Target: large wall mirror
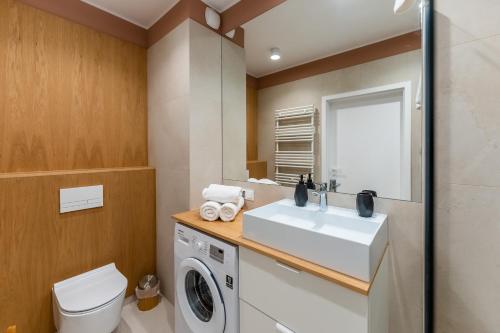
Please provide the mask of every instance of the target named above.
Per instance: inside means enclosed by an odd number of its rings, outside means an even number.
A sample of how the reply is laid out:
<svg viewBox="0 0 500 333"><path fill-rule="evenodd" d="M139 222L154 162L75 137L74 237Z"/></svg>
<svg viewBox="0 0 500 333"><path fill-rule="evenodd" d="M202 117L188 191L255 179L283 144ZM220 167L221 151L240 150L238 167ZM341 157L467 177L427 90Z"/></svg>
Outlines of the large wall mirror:
<svg viewBox="0 0 500 333"><path fill-rule="evenodd" d="M353 194L367 189L376 191L380 197L412 201L422 201L422 87L421 11L418 1L401 13L395 13L394 0L288 0L244 25L246 47L240 48L225 39L222 44L223 123L223 179L264 183L273 186L294 186L302 175L307 178L309 173L316 183L327 183L330 191Z"/></svg>

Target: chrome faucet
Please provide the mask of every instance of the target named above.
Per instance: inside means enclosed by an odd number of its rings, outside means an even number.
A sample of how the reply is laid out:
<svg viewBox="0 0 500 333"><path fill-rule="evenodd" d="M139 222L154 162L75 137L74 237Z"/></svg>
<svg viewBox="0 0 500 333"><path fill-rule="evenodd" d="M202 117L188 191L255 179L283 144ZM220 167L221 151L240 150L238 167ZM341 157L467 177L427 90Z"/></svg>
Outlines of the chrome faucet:
<svg viewBox="0 0 500 333"><path fill-rule="evenodd" d="M321 184L317 184L315 185L319 186L319 190L317 191L312 192L313 195L319 197L319 211L322 212L326 212L328 209L328 200L327 196L328 190L328 185L327 183L323 183Z"/></svg>
<svg viewBox="0 0 500 333"><path fill-rule="evenodd" d="M337 180L332 178L331 180L330 178L330 191L337 192L337 188L340 187L341 184L336 182L338 181Z"/></svg>

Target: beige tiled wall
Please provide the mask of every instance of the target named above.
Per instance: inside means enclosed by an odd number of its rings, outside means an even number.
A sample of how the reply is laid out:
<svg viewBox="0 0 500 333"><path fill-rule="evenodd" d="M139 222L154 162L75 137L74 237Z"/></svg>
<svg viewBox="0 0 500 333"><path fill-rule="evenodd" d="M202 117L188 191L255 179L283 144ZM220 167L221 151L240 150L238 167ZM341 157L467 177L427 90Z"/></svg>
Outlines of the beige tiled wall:
<svg viewBox="0 0 500 333"><path fill-rule="evenodd" d="M388 214L389 221L390 263L390 333L421 333L423 328L422 321L423 275L423 239L422 204L413 202L384 199L376 199L376 211ZM288 187L264 185L224 180L226 184L240 186L255 190L255 202L247 201L246 208L251 209L284 198L293 198L294 189ZM328 198L330 205L349 208L355 208L355 195L329 193ZM317 200L311 198L312 202Z"/></svg>
<svg viewBox="0 0 500 333"><path fill-rule="evenodd" d="M233 179L248 179L246 168L246 141L247 137L246 130L246 93L246 73L245 50L231 41L224 38L222 41L222 59L223 63L222 74L223 116L223 170L224 178Z"/></svg>
<svg viewBox="0 0 500 333"><path fill-rule="evenodd" d="M189 109L189 25L187 20L171 32L148 50L148 135L149 165L157 169L156 181L157 233L157 273L160 277L162 291L172 302L174 294L172 269L174 261L172 237L174 230L169 216L179 210L185 210L189 208L189 119L188 115Z"/></svg>
<svg viewBox="0 0 500 333"><path fill-rule="evenodd" d="M222 143L221 134L221 87L220 83L221 69L221 36L191 20L186 20L148 50L148 90L149 164L157 169L156 189L157 193L157 272L161 280L162 292L170 302L174 302L174 260L173 245L174 223L170 216L175 213L197 207L201 200L201 189L208 184L222 181Z"/></svg>
<svg viewBox="0 0 500 333"><path fill-rule="evenodd" d="M455 0L436 0L437 42L436 67L436 160L437 183L436 240L437 261L436 274L436 332L441 333L498 333L500 329L500 193L500 0L459 1Z"/></svg>
<svg viewBox="0 0 500 333"><path fill-rule="evenodd" d="M221 39L220 35L193 21L190 21L190 111L189 115L190 121L189 133L190 137L189 145L190 161L188 166L190 171L190 197L189 208L198 208L203 201L201 195L202 189L211 183L220 183L222 179L222 124L221 120L222 114L221 75ZM170 182L176 182L173 178Z"/></svg>

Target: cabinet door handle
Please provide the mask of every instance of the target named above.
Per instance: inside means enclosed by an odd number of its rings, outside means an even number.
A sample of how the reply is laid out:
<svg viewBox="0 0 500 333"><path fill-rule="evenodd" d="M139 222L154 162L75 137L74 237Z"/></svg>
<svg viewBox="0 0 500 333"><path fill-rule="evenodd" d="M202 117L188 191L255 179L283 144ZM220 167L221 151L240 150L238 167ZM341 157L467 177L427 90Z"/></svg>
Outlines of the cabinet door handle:
<svg viewBox="0 0 500 333"><path fill-rule="evenodd" d="M296 333L283 325L279 323L276 323L275 327L277 332L282 333Z"/></svg>
<svg viewBox="0 0 500 333"><path fill-rule="evenodd" d="M276 261L277 266L278 266L284 269L297 274L300 274L301 271L290 266L282 263L278 261Z"/></svg>

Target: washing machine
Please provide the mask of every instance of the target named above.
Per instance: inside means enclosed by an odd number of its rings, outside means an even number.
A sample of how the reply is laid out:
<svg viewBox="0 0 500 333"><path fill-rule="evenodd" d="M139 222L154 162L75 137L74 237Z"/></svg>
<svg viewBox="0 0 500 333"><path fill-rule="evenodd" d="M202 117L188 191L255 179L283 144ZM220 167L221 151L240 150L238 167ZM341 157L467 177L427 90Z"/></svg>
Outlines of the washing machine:
<svg viewBox="0 0 500 333"><path fill-rule="evenodd" d="M175 228L175 329L175 333L239 333L238 260L238 247L178 223Z"/></svg>

